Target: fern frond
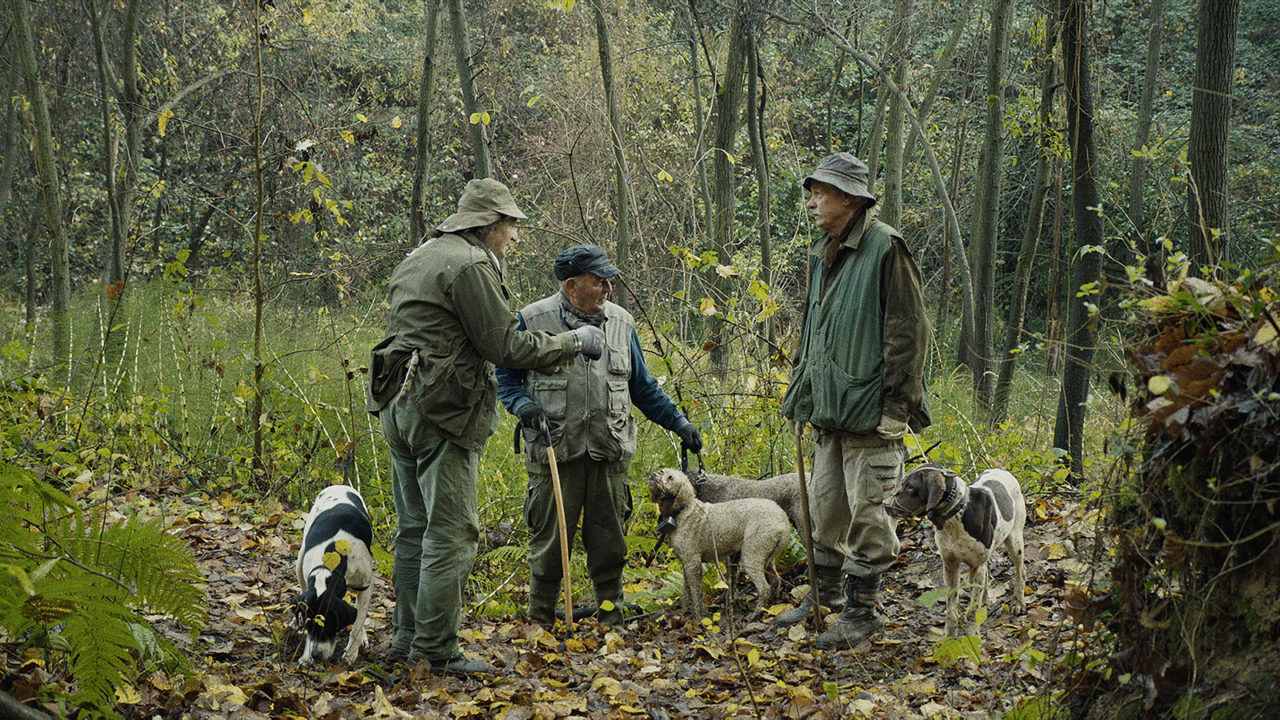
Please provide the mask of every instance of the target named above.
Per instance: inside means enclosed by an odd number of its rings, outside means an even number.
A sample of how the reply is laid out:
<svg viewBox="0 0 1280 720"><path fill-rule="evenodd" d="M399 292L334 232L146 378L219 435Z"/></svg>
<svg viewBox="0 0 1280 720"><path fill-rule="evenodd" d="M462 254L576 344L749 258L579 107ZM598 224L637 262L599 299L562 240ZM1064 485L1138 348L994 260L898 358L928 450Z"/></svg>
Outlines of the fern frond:
<svg viewBox="0 0 1280 720"><path fill-rule="evenodd" d="M103 597L81 596L76 611L66 617L62 624L61 633L71 648L70 668L76 684L73 700L106 712L113 706L115 688L126 682L136 667L131 652L138 647L129 626L135 619L108 590Z"/></svg>

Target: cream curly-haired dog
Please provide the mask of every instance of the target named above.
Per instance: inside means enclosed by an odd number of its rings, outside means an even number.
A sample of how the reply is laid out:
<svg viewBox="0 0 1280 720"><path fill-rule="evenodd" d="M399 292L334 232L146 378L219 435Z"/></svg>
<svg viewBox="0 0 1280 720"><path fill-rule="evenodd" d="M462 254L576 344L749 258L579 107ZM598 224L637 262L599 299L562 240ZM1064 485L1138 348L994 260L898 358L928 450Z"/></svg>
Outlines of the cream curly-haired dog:
<svg viewBox="0 0 1280 720"><path fill-rule="evenodd" d="M773 560L786 546L789 540L791 525L785 512L774 501L763 499L741 499L718 503L706 503L698 500L688 477L678 469L663 469L652 474L649 479L650 498L659 505L659 519L671 518L676 524L667 537L683 566L685 610L695 619L703 617L702 562L730 562L734 555L758 592L757 608L765 607L772 595L766 569L772 569Z"/></svg>

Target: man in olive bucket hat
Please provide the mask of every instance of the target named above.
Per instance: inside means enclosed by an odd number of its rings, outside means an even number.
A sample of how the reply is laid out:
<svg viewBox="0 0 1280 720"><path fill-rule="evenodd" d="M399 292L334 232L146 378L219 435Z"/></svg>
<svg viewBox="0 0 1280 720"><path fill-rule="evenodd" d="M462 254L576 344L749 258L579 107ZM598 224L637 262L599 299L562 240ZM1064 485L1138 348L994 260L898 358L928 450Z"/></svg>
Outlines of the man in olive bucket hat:
<svg viewBox="0 0 1280 720"><path fill-rule="evenodd" d="M475 496L479 453L497 425L495 366L542 369L578 355L598 359L604 350L604 331L590 325L559 333L520 330L511 311L499 261L518 236L516 221L526 217L516 205L507 187L492 179L470 180L458 203L458 211L436 227L436 236L413 250L392 273L389 290L388 334L372 351L367 409L378 416L391 453L398 526L394 547L395 629L390 651L392 659L427 660L435 670L460 674L494 672L488 662L463 656L458 641L464 583L472 568L480 535Z"/></svg>
<svg viewBox="0 0 1280 720"><path fill-rule="evenodd" d="M880 576L891 565L899 550L894 520L887 515L882 503L894 493L902 476L905 453L903 438L909 428L919 431L930 423L922 377L929 331L917 267L900 232L869 214L877 198L868 190L868 166L850 153L828 155L801 184L808 193L806 208L823 235L810 248L808 293L799 355L780 411L796 424L810 423L815 429L816 448L808 487L818 583L798 607L779 616L777 623L785 626L805 619L815 601L842 611L836 623L818 637L817 646L826 649L850 648L884 626L880 609Z"/></svg>
<svg viewBox="0 0 1280 720"><path fill-rule="evenodd" d="M598 621L612 625L622 621L622 576L626 558L625 526L632 509L627 470L636 449L636 427L631 412L633 404L651 421L679 436L684 447L699 453L703 447L700 433L662 390L647 369L632 315L609 299L619 270L599 245L583 244L563 249L554 261L554 275L560 282L559 290L519 310L519 326L557 333L588 324L605 328L606 348L600 361L588 362L575 358L538 370L498 368L499 399L520 421L525 441L528 482L524 513L530 532L530 570L529 619L541 623L552 623L563 573L547 449L547 439L539 430L545 421L556 453L570 546L581 515L581 533L599 610Z"/></svg>

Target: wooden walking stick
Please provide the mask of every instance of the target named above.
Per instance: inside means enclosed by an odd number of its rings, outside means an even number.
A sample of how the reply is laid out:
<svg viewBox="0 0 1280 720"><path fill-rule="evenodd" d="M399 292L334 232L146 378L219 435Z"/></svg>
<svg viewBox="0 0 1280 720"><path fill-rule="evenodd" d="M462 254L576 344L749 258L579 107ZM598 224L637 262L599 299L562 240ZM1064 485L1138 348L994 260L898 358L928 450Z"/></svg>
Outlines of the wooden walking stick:
<svg viewBox="0 0 1280 720"><path fill-rule="evenodd" d="M813 600L813 622L815 634L822 631L821 605L812 537L812 524L805 470L803 446L803 423L797 423L795 427L796 447L796 464L798 472L802 527L802 535L805 547L811 596Z"/></svg>
<svg viewBox="0 0 1280 720"><path fill-rule="evenodd" d="M569 548L566 518L556 456L545 415L541 421L541 431L546 442L547 456L552 482L553 494L557 511L562 567L562 581L564 600L565 620L570 631L574 630L574 618Z"/></svg>

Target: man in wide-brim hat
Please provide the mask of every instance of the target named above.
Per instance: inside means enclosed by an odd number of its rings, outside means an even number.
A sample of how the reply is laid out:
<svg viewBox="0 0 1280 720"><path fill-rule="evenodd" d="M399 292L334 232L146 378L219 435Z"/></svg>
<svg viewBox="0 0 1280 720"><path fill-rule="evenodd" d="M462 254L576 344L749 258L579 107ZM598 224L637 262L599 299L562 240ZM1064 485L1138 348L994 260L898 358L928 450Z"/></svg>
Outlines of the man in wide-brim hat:
<svg viewBox="0 0 1280 720"><path fill-rule="evenodd" d="M781 410L792 422L814 426L816 445L809 491L818 584L798 607L779 616L781 626L799 622L811 612L814 601L842 611L837 622L817 639L818 648L852 647L884 626L879 607L881 574L891 565L899 550L895 524L882 505L895 492L902 475L905 453L903 438L908 429L920 430L930 423L922 378L928 335L919 271L899 231L869 215L877 199L869 190L868 166L850 153L842 152L825 157L801 183L808 194L806 209L824 235L812 246L809 259L809 284L799 356Z"/></svg>
<svg viewBox="0 0 1280 720"><path fill-rule="evenodd" d="M398 526L394 551L395 616L390 658L428 661L435 670L459 674L494 672L488 662L463 656L458 641L464 583L473 566L479 535L476 488L479 454L497 424L494 366L536 368L553 365L578 354L599 358L604 348L604 331L590 325L556 334L518 329L503 282L500 260L518 236L517 221L526 217L516 205L507 187L491 178L469 181L454 213L436 228L437 236L414 249L393 272L389 290L388 335L372 351L367 409L378 416L391 453Z"/></svg>

